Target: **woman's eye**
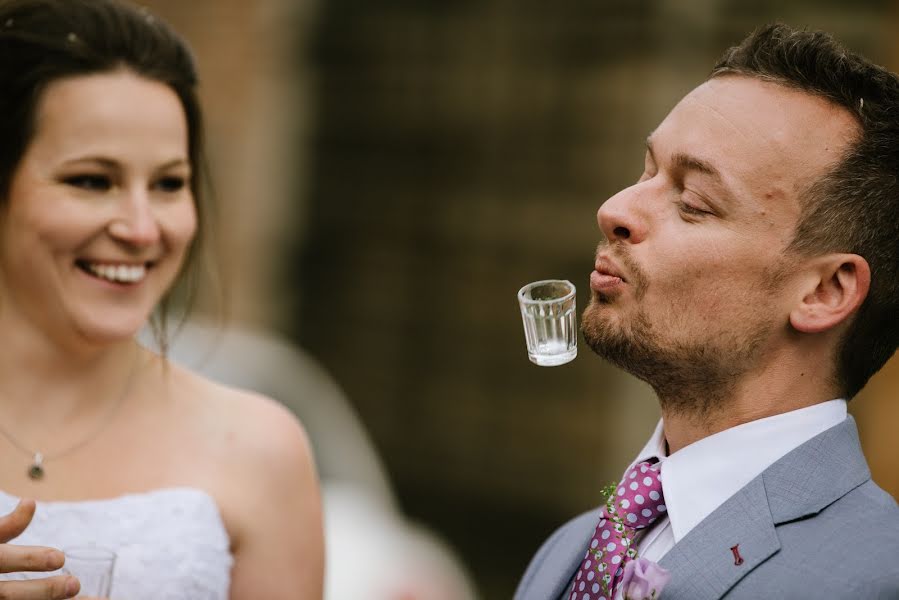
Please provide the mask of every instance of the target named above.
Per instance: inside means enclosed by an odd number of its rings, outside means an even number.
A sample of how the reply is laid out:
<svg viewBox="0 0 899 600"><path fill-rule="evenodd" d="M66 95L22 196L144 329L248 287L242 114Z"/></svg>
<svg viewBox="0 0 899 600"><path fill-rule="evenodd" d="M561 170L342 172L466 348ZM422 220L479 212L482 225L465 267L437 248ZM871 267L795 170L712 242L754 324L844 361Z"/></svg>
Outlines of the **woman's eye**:
<svg viewBox="0 0 899 600"><path fill-rule="evenodd" d="M168 177L164 177L158 180L155 187L162 191L170 193L180 191L186 186L187 182L184 177L176 176L170 176Z"/></svg>
<svg viewBox="0 0 899 600"><path fill-rule="evenodd" d="M112 185L110 178L103 175L77 175L68 177L63 180L67 185L85 190L98 191L106 191L110 189Z"/></svg>

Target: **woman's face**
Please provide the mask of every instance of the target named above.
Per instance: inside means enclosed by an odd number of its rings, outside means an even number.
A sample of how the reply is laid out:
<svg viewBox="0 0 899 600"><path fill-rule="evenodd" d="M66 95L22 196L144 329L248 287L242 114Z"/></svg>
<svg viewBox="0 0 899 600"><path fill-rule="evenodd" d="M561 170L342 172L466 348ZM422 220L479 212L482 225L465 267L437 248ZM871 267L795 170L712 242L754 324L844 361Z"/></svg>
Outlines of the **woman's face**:
<svg viewBox="0 0 899 600"><path fill-rule="evenodd" d="M188 131L184 111L177 95L167 85L124 71L60 79L46 88L38 105L34 135L12 178L9 194L0 208L0 324L14 319L36 326L54 337L74 335L95 345L126 339L138 331L177 277L196 230L197 218L190 187L191 167L188 151Z"/></svg>

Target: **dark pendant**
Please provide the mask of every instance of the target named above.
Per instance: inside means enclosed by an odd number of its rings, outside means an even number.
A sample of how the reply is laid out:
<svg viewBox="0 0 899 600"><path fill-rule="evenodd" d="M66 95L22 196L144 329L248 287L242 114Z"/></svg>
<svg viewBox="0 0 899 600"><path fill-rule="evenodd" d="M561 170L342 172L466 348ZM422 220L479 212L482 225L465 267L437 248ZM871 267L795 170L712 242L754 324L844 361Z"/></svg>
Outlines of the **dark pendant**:
<svg viewBox="0 0 899 600"><path fill-rule="evenodd" d="M28 471L28 476L33 480L41 480L44 476L45 472L43 466L42 467L43 458L40 453L36 453L32 464Z"/></svg>
<svg viewBox="0 0 899 600"><path fill-rule="evenodd" d="M28 473L29 477L34 480L41 480L44 475L44 470L42 466L37 464L34 464L29 468Z"/></svg>

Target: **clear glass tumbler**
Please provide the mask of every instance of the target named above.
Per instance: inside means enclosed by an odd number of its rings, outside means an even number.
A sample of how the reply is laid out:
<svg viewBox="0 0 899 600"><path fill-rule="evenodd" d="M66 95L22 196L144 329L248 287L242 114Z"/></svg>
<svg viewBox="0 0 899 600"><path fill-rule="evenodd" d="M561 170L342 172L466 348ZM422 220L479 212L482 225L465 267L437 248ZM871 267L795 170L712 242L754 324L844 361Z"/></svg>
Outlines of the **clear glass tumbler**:
<svg viewBox="0 0 899 600"><path fill-rule="evenodd" d="M63 550L66 557L63 571L77 577L81 584L79 596L88 596L104 598L109 598L116 556L114 551L98 547L86 546L84 547L71 547Z"/></svg>
<svg viewBox="0 0 899 600"><path fill-rule="evenodd" d="M575 286L568 280L543 280L530 283L521 288L517 294L522 316L529 360L540 366L558 366L569 362L577 356L576 291Z"/></svg>

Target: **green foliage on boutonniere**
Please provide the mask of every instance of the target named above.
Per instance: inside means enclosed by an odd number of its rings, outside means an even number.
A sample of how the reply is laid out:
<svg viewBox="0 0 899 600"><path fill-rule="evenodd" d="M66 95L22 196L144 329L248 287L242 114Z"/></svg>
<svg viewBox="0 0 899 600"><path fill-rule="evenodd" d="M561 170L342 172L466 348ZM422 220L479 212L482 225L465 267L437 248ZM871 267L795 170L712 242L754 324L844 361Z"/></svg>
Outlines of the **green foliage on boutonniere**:
<svg viewBox="0 0 899 600"><path fill-rule="evenodd" d="M614 524L614 529L618 538L616 549L621 559L618 565L623 565L625 558L636 559L638 555L634 542L636 531L632 528L626 527L618 511L617 492L618 484L611 483L601 489L601 497L606 497L606 519ZM606 565L602 560L607 551L602 545L593 551L595 560L595 568L600 577L600 584L603 594L611 599L612 594L611 583L617 566L612 563L612 556L607 562L611 567L610 572L606 572Z"/></svg>

